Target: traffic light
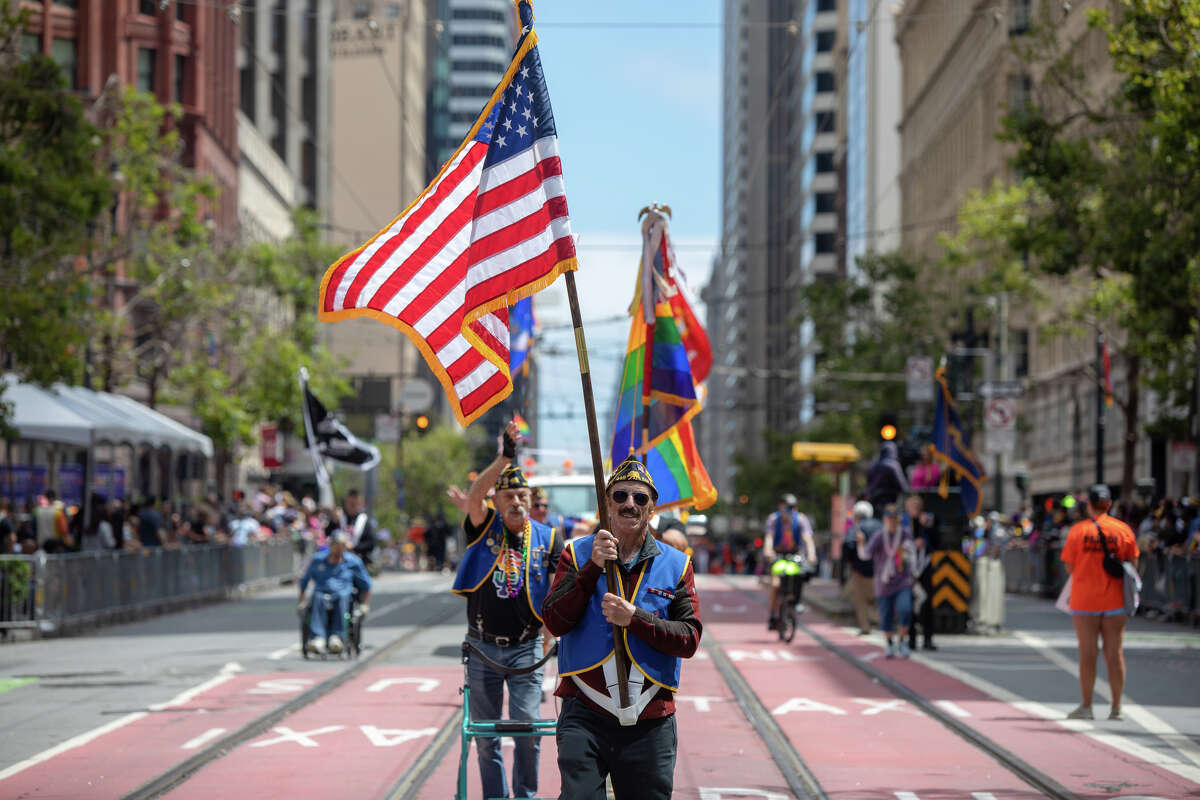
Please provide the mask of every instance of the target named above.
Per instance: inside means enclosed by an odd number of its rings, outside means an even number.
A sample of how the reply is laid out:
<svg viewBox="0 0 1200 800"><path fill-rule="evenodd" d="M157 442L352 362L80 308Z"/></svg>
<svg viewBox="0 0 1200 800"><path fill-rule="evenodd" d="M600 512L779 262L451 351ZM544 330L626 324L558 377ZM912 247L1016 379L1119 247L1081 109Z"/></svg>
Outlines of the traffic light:
<svg viewBox="0 0 1200 800"><path fill-rule="evenodd" d="M897 426L898 422L896 413L885 413L880 415L880 426L879 433L881 441L893 441L897 438L898 432Z"/></svg>
<svg viewBox="0 0 1200 800"><path fill-rule="evenodd" d="M415 418L414 423L418 433L422 434L428 431L431 424L430 419L427 415L421 414Z"/></svg>

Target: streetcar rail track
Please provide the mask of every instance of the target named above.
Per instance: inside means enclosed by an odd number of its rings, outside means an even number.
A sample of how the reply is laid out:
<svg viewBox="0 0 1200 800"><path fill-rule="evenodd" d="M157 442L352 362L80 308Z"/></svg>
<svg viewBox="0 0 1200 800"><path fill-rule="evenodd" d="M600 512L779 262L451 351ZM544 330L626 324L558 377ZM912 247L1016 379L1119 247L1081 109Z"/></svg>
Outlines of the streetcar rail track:
<svg viewBox="0 0 1200 800"><path fill-rule="evenodd" d="M440 610L370 654L358 659L345 669L317 684L283 704L262 714L234 731L212 742L192 756L174 765L130 792L121 796L121 800L153 800L190 779L196 772L248 741L266 732L284 718L312 704L329 694L428 629L462 613L461 603L456 603Z"/></svg>
<svg viewBox="0 0 1200 800"><path fill-rule="evenodd" d="M1060 783L1008 750L873 665L870 661L864 661L811 628L808 624L798 622L797 627L821 646L860 671L899 698L905 700L964 740L996 761L1006 769L1046 797L1056 800L1074 800L1076 795ZM743 588L724 578L721 582L766 608L762 597Z"/></svg>

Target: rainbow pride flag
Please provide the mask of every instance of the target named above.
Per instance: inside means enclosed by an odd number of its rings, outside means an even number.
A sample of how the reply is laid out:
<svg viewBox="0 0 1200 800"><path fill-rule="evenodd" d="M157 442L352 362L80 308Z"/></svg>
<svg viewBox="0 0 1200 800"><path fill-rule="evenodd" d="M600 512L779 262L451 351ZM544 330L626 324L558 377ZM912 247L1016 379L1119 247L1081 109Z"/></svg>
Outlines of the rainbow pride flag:
<svg viewBox="0 0 1200 800"><path fill-rule="evenodd" d="M702 510L714 504L718 496L697 449L690 420L685 420L673 429L665 439L648 452L646 462L659 494L656 510L661 511L692 505L698 510Z"/></svg>
<svg viewBox="0 0 1200 800"><path fill-rule="evenodd" d="M520 435L527 440L531 439L531 428L528 422L524 419L522 415L518 413L514 413L513 420L517 423Z"/></svg>
<svg viewBox="0 0 1200 800"><path fill-rule="evenodd" d="M618 464L632 452L643 453L664 441L675 427L698 413L700 408L686 350L682 342L671 306L665 301L654 306L655 320L650 326L637 314L633 318L622 375L611 454L611 464ZM647 439L643 442L643 427L647 428ZM650 358L647 363L647 344L649 340Z"/></svg>

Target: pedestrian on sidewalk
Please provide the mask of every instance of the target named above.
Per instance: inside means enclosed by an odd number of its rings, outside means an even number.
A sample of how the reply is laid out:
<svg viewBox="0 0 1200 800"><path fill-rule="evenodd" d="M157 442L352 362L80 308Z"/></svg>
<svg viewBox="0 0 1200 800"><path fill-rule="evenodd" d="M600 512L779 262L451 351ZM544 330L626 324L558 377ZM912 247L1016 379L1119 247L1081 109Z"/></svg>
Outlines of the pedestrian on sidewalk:
<svg viewBox="0 0 1200 800"><path fill-rule="evenodd" d="M894 503L883 506L883 527L868 540L861 529L857 535L857 550L860 558L872 560L874 567L874 586L880 617L880 625L885 634L887 642L886 658L907 658L912 654L906 637L912 621L912 587L915 552L911 532L900 524L900 511Z"/></svg>
<svg viewBox="0 0 1200 800"><path fill-rule="evenodd" d="M844 560L849 569L848 589L854 608L860 635L868 635L871 630L871 609L875 602L873 583L874 567L872 560L859 558L857 542L860 534L869 541L875 533L882 529L882 524L873 518L873 508L870 502L860 499L853 507L853 524L849 531L843 548Z"/></svg>
<svg viewBox="0 0 1200 800"><path fill-rule="evenodd" d="M933 641L934 625L932 597L933 593L932 579L933 571L931 557L938 543L935 519L932 514L924 510L922 495L911 492L906 501L906 519L912 531L916 558L914 570L916 577L913 585L914 605L914 624L909 631L909 648L915 650L917 646L917 623L921 630L924 650L937 650Z"/></svg>
<svg viewBox="0 0 1200 800"><path fill-rule="evenodd" d="M1060 557L1071 579L1069 606L1078 640L1081 704L1067 716L1071 719L1093 719L1092 703L1099 651L1098 640L1102 643L1111 693L1110 719L1122 720L1120 703L1126 672L1123 654L1123 633L1126 625L1123 578L1110 575L1104 567L1105 556L1110 553L1120 560L1136 564L1139 553L1133 532L1126 524L1108 514L1112 501L1110 490L1105 484L1096 484L1089 490L1085 518L1071 527Z"/></svg>

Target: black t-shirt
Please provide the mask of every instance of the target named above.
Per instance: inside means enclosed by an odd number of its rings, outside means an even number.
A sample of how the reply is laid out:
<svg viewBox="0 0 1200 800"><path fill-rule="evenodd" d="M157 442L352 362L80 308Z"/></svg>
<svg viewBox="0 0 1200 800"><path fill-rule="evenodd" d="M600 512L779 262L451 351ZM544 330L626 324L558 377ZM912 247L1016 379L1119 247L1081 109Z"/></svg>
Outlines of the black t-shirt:
<svg viewBox="0 0 1200 800"><path fill-rule="evenodd" d="M536 630L541 624L534 615L530 605L526 586L516 597L510 598L504 594L504 572L498 564L492 575L476 590L467 595L467 619L470 626L477 629L482 625L483 631L494 636L508 636L515 641L529 630ZM563 547L562 537L556 531L550 553L541 555L544 560L543 573L551 578L555 573ZM475 527L468 516L463 523L468 542L474 542L492 521L495 511L490 509L484 525ZM501 524L509 549L522 554L522 577L526 574L523 561L523 534L510 532ZM486 540L477 546L488 547ZM496 541L494 546L500 546L500 542Z"/></svg>

